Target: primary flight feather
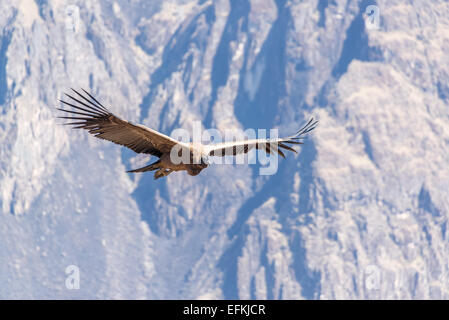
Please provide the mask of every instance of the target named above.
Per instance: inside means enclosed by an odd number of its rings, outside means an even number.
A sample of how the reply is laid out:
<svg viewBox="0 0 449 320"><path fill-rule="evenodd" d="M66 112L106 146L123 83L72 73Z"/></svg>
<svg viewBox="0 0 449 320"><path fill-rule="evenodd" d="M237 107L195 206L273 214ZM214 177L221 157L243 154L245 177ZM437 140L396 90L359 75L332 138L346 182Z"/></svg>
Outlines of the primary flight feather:
<svg viewBox="0 0 449 320"><path fill-rule="evenodd" d="M233 156L246 153L255 148L263 150L270 154L278 154L285 159L285 155L281 149L296 152L290 145L302 144L301 140L305 135L316 127L317 122L312 119L294 135L285 138L269 139L257 139L228 142L206 145L202 144L184 143L176 140L157 131L139 124L133 124L114 115L89 93L82 88L82 93L72 89L73 94L66 94L70 102L61 100L63 104L74 109L72 110L59 108L57 109L69 115L58 117L73 121L65 124L78 129L84 129L98 138L110 141L129 148L137 153L149 154L160 159L147 166L127 172L142 172L156 170L153 177L157 179L166 176L174 171L187 171L188 175L196 176L209 165L208 156ZM173 161L173 155L187 155L183 161Z"/></svg>

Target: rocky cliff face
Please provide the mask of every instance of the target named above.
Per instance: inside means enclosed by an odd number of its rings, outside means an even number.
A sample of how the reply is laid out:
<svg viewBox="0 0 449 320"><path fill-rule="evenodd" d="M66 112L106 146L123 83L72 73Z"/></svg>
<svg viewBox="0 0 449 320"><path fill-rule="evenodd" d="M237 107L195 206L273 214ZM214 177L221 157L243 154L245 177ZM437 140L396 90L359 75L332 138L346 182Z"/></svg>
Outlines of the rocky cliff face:
<svg viewBox="0 0 449 320"><path fill-rule="evenodd" d="M223 298L228 299L449 298L447 217L449 209L449 131L448 120L449 88L449 8L444 1L326 1L237 0L195 1L103 1L25 0L13 3L2 1L0 10L0 298ZM190 129L197 120L207 129L279 128L281 134L293 133L312 115L321 122L297 154L280 161L276 175L259 176L259 165L214 165L195 178L180 172L155 182L150 174L130 175L124 172L143 160L129 151L58 124L54 107L69 88L87 87L116 114L169 134L178 127ZM79 267L80 289L66 289L66 267L72 265ZM376 12L367 11L368 5L376 5Z"/></svg>

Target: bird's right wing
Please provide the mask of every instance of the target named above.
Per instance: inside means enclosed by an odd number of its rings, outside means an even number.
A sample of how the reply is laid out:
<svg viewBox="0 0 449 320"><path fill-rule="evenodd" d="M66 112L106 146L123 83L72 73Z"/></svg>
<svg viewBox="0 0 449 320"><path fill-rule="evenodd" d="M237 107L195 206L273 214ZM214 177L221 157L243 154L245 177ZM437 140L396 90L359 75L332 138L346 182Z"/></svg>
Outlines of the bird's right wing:
<svg viewBox="0 0 449 320"><path fill-rule="evenodd" d="M174 146L186 147L186 145L174 139L159 132L141 125L136 125L121 119L110 112L91 95L83 89L84 95L72 89L77 96L76 99L73 95L65 94L73 101L69 102L59 100L64 104L77 110L57 109L70 114L70 116L60 116L59 118L74 120L66 125L73 125L73 128L84 129L98 138L110 141L129 148L138 153L144 153L153 155L159 157L164 153L169 153Z"/></svg>
<svg viewBox="0 0 449 320"><path fill-rule="evenodd" d="M203 146L204 153L210 156L233 156L249 152L253 148L264 150L269 154L276 154L276 152L284 158L285 156L281 149L282 148L296 153L298 152L287 144L302 144L301 140L305 134L313 130L316 126L318 122L313 120L313 117L308 123L295 134L289 137L273 139L259 139L245 140L233 142L227 142L208 145Z"/></svg>

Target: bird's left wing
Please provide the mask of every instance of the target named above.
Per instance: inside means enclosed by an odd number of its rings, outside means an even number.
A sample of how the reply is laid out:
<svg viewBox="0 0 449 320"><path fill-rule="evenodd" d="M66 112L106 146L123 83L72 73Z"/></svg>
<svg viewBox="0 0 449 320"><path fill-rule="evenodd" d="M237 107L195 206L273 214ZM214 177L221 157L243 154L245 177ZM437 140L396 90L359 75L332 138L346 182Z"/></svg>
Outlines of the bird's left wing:
<svg viewBox="0 0 449 320"><path fill-rule="evenodd" d="M208 145L203 145L203 152L210 156L233 156L246 153L255 148L258 149L264 150L269 154L276 154L276 152L284 158L285 156L281 149L282 148L297 153L297 151L287 144L302 144L301 140L303 136L315 128L318 122L313 120L313 117L308 123L295 134L289 137L273 139L259 139L245 140L233 142L227 142Z"/></svg>
<svg viewBox="0 0 449 320"><path fill-rule="evenodd" d="M159 157L164 153L170 152L173 147L177 145L182 147L186 147L183 143L176 140L157 131L146 127L142 125L136 125L121 119L110 112L90 94L82 88L84 95L72 89L77 96L66 94L72 101L68 102L60 100L63 104L71 107L76 110L70 110L58 108L58 110L71 114L68 116L60 116L59 118L74 120L66 125L73 125L73 128L77 128L84 129L98 138L110 141L129 148L138 153L144 153L153 155Z"/></svg>

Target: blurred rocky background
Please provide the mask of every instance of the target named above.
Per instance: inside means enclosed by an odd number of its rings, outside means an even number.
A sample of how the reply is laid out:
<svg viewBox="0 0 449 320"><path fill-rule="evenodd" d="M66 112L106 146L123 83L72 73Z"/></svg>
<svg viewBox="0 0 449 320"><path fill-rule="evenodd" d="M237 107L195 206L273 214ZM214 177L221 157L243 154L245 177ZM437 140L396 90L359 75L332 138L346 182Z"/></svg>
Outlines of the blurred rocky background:
<svg viewBox="0 0 449 320"><path fill-rule="evenodd" d="M0 298L173 299L449 299L448 257L449 171L449 5L446 1L266 0L73 1L59 0L0 1ZM154 182L151 174L132 175L125 172L141 160L130 151L61 125L55 107L70 88L87 88L115 114L169 134L176 128L191 128L194 121L202 121L203 128L234 129L278 128L281 134L292 134L312 116L321 122L298 152L280 161L276 175L259 176L259 165L215 165L193 178L180 172ZM79 290L67 288L68 266L79 267Z"/></svg>

